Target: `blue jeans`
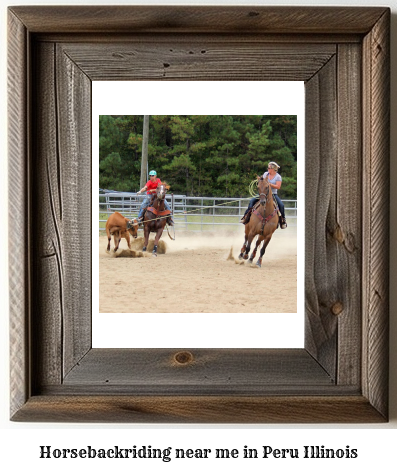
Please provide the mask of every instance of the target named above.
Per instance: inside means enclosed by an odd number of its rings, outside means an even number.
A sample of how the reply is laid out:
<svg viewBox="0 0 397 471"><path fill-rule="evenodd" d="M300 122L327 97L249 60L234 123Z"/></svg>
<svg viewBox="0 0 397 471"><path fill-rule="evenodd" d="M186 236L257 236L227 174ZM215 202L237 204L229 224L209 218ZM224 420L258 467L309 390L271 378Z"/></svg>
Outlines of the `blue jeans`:
<svg viewBox="0 0 397 471"><path fill-rule="evenodd" d="M285 212L284 205L281 200L277 194L273 194L276 200L282 217L285 219ZM250 200L247 211L251 209L259 200L259 198L257 197L255 197Z"/></svg>
<svg viewBox="0 0 397 471"><path fill-rule="evenodd" d="M281 200L277 194L274 194L274 196L277 202L282 218L285 219L285 212L284 205Z"/></svg>
<svg viewBox="0 0 397 471"><path fill-rule="evenodd" d="M247 209L248 210L252 209L255 204L259 201L259 198L255 197L251 199Z"/></svg>
<svg viewBox="0 0 397 471"><path fill-rule="evenodd" d="M152 197L151 195L147 195L143 201L140 208L138 215L138 218L142 217L144 210L144 209L148 207ZM170 207L167 201L165 199L164 201L165 205L165 209L169 210L171 211Z"/></svg>

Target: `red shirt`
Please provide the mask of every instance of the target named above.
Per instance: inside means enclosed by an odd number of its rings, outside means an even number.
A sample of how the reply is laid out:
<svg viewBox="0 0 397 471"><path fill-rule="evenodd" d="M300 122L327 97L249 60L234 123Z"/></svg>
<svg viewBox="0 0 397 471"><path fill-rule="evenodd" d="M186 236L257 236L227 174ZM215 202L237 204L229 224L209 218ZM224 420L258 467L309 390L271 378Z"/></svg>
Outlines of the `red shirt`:
<svg viewBox="0 0 397 471"><path fill-rule="evenodd" d="M148 191L147 190L147 194L153 194L148 192L151 191L149 190L153 190L157 188L157 186L161 184L161 180L159 178L155 178L157 179L153 181L149 180L146 185Z"/></svg>

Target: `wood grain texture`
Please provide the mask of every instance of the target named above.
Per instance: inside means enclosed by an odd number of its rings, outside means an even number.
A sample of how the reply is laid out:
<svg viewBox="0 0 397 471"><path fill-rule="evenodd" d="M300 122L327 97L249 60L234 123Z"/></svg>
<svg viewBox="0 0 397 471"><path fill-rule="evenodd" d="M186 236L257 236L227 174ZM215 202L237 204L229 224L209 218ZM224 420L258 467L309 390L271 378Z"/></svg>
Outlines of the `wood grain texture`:
<svg viewBox="0 0 397 471"><path fill-rule="evenodd" d="M61 384L63 373L62 365L64 301L63 296L62 243L61 230L58 216L61 211L62 199L58 176L59 163L58 154L58 132L56 106L55 73L54 63L55 57L55 49L53 44L34 45L34 57L37 64L33 92L35 98L33 126L35 163L33 169L33 179L35 183L35 190L33 194L32 206L35 216L33 220L34 245L33 256L33 271L36 275L32 281L34 287L32 291L33 302L32 347L35 357L33 364L34 391L39 384Z"/></svg>
<svg viewBox="0 0 397 471"><path fill-rule="evenodd" d="M333 45L345 43L353 44L351 43L361 44L363 33L346 33L338 34L331 32L326 35L318 33L306 34L291 33L289 30L282 33L264 33L248 31L239 33L236 41L236 35L232 33L202 33L198 34L171 32L153 33L120 32L110 33L104 32L88 33L81 33L77 32L72 34L55 32L42 33L38 32L34 34L35 40L39 42L51 42L59 44L87 44L87 42L107 44L130 44L139 43L148 45L165 41L178 45L191 44L220 42L225 44L229 42L242 45L250 43L261 44L300 44Z"/></svg>
<svg viewBox="0 0 397 471"><path fill-rule="evenodd" d="M19 421L62 422L115 423L119 422L134 423L228 423L232 424L243 423L249 424L260 423L294 423L298 424L309 423L378 423L386 420L377 412L365 398L353 395L336 397L330 395L321 397L312 396L258 397L237 396L233 397L200 395L194 397L174 395L170 397L166 396L142 397L131 395L104 396L92 394L88 396L81 395L45 396L32 397L30 401L18 411L12 420Z"/></svg>
<svg viewBox="0 0 397 471"><path fill-rule="evenodd" d="M337 318L332 312L332 307L339 297L338 274L336 270L335 259L330 260L337 244L336 240L327 233L335 215L337 146L336 125L337 121L336 80L336 58L334 57L306 84L306 128L305 209L305 326L305 347L323 366L330 375L335 378L336 374L337 342Z"/></svg>
<svg viewBox="0 0 397 471"><path fill-rule="evenodd" d="M9 14L10 215L21 232L28 223L29 242L18 246L10 239L13 257L10 269L11 305L11 418L19 421L301 423L326 422L381 422L387 420L388 276L388 225L376 223L388 214L388 179L383 186L372 186L369 180L380 167L388 169L389 93L389 10L382 8L242 8L52 7L13 7ZM306 81L306 349L296 351L242 350L194 350L182 366L176 359L177 350L90 350L91 316L90 284L91 176L90 111L91 79L226 80L262 80L283 76ZM286 38L299 34L300 41L287 45ZM357 41L357 34L366 34L363 44ZM345 172L349 175L349 185L342 178ZM102 42L108 33L109 43Z"/></svg>
<svg viewBox="0 0 397 471"><path fill-rule="evenodd" d="M56 47L56 59L57 127L59 131L59 163L61 167L58 175L60 188L62 193L62 211L59 216L62 230L63 262L64 334L63 368L64 368L64 377L91 347L91 261L92 219L91 202L92 194L91 153L91 80L62 52L62 48ZM53 181L57 178L57 174L52 174ZM87 126L80 125L87 122Z"/></svg>
<svg viewBox="0 0 397 471"><path fill-rule="evenodd" d="M300 33L305 34L318 33L322 34L365 33L371 30L372 26L383 14L385 8L379 7L370 8L350 7L268 7L180 6L176 7L158 6L131 7L125 6L86 6L32 7L20 6L11 8L32 32L98 33L102 32L129 33L133 32L148 33L176 32L181 33L230 33L237 34L244 32L267 34L276 33Z"/></svg>
<svg viewBox="0 0 397 471"><path fill-rule="evenodd" d="M280 394L288 385L297 392L297 386L318 387L326 387L334 384L333 378L303 349L197 349L189 350L190 361L181 364L176 360L179 349L93 349L83 358L65 378L63 384L71 392L75 386L77 391L83 386L95 386L102 389L103 393L117 389L123 390L127 387L134 392L143 391L147 394L172 391L187 394L209 393L216 391L226 394L246 393L261 394L266 388L271 388L274 394Z"/></svg>
<svg viewBox="0 0 397 471"><path fill-rule="evenodd" d="M364 175L364 212L366 216L363 228L364 239L363 260L364 265L363 274L363 304L364 308L363 327L364 358L363 363L363 392L386 417L388 409L388 391L389 301L389 168L390 136L389 132L390 104L390 38L389 34L390 12L387 10L364 40L364 71L363 83L364 133L364 164L366 171ZM378 182L377 177L381 170L383 178L382 182Z"/></svg>
<svg viewBox="0 0 397 471"><path fill-rule="evenodd" d="M34 255L34 267L38 277L33 281L36 312L33 344L37 357L36 386L46 384L61 384L63 377L91 347L91 334L89 329L82 327L90 325L91 293L91 140L90 128L78 129L80 123L90 121L91 82L53 43L38 43L35 48L35 56L37 65L35 87L36 112L35 121L36 150L34 211L36 215L34 223L34 232L38 235Z"/></svg>
<svg viewBox="0 0 397 471"><path fill-rule="evenodd" d="M333 313L338 322L337 384L360 384L362 355L362 332L361 328L362 314L362 233L363 221L362 198L365 168L362 164L362 107L361 103L362 63L361 47L357 45L338 45L337 68L339 86L337 90L337 135L336 188L334 215L327 231L329 237L333 238L337 243L333 245L335 261L333 265L337 277L336 296L333 302Z"/></svg>
<svg viewBox="0 0 397 471"><path fill-rule="evenodd" d="M102 43L96 44L68 44L64 46L64 53L92 80L292 80L308 81L336 52L335 44L298 44L263 44L261 48L254 42L241 44L236 38L227 40L195 41L185 40L182 44L166 37L159 38L157 42L144 43L140 40L131 39L127 44Z"/></svg>
<svg viewBox="0 0 397 471"><path fill-rule="evenodd" d="M8 19L8 34L10 45L8 51L8 123L9 205L8 209L9 215L9 293L10 315L10 383L11 393L10 404L11 414L15 413L28 399L30 392L30 379L29 364L30 360L29 341L29 314L30 310L29 297L29 237L19 237L18 234L30 234L31 228L28 209L30 202L26 190L29 186L28 163L28 129L26 117L28 110L28 90L26 61L29 46L26 29L13 14L9 12Z"/></svg>
<svg viewBox="0 0 397 471"><path fill-rule="evenodd" d="M338 53L306 86L307 105L306 188L306 347L335 378L337 384L359 384L361 372L361 264L362 254L361 239L362 217L361 198L362 190L361 103L361 58L360 47L356 45L343 45L338 47Z"/></svg>

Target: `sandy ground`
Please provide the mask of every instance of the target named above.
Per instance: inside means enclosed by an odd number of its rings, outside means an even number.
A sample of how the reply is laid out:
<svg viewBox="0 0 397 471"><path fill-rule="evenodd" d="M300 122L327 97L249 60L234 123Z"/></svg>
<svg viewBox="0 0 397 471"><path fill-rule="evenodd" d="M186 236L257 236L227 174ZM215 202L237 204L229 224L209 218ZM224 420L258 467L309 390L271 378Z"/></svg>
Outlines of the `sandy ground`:
<svg viewBox="0 0 397 471"><path fill-rule="evenodd" d="M164 313L218 312L259 313L288 313L297 311L297 251L295 227L281 231L279 228L275 233L267 248L261 268L254 266L260 252L252 265L238 261L238 256L244 241L243 229L239 235L227 234L210 234L180 233L176 230L176 240L171 241L165 231L160 241L162 254L152 258L151 252L143 254L141 250L143 243L141 230L132 244L132 252L128 249L126 241L122 239L117 256L113 252L113 238L110 253L106 252L107 241L106 234L99 236L99 268L100 272L99 301L99 312L139 313L143 312Z"/></svg>

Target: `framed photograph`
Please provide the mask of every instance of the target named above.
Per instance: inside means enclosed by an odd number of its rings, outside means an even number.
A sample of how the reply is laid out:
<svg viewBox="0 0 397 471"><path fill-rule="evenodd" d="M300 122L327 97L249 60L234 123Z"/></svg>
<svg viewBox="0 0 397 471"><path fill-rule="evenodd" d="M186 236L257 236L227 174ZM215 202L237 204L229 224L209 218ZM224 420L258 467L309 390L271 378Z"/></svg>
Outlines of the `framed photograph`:
<svg viewBox="0 0 397 471"><path fill-rule="evenodd" d="M92 258L93 262L92 299L92 347L155 348L178 345L182 337L189 348L304 347L304 249L304 226L304 83L300 81L252 81L248 90L245 81L97 81L92 84L93 187L92 204ZM269 240L264 256L253 238L248 260L240 253L245 243L245 231L261 232L263 223L256 214L248 226L240 224L250 202L258 201L257 176L268 172L268 163L273 161L279 166L272 176L283 184L278 191L288 230L278 230L274 202L269 198L265 210L273 222L264 224ZM169 187L165 200L173 213L174 226L168 226L166 218L158 218L158 253L152 254L157 232L152 232L145 243L145 221L129 239L112 237L111 229L123 215L133 221L144 213L142 207L149 202L146 192L137 192L148 180L166 182ZM147 122L148 158L142 168L143 124ZM181 313L200 318L200 323L178 323ZM260 287L269 284L277 289L264 298ZM261 264L264 270L251 271ZM150 178L149 168L157 174Z"/></svg>
<svg viewBox="0 0 397 471"><path fill-rule="evenodd" d="M10 7L8 13L9 56L9 131L10 267L11 420L49 422L239 423L375 423L388 421L389 131L389 8L377 7L174 7L94 6L26 7ZM242 347L235 344L210 346L183 335L164 346L133 344L127 348L93 347L93 282L96 276L92 252L93 228L92 213L99 200L91 165L94 159L93 92L96 82L164 83L239 82L248 90L266 82L303 82L305 99L304 198L304 263L303 286L304 346L297 348L267 348L258 342ZM197 313L176 315L162 336L180 325L203 336L211 334L212 320ZM150 336L151 321L130 327L132 338ZM258 289L263 298L274 293L269 286L257 285L252 271L252 291ZM249 331L256 329L242 313L239 320ZM381 167L384 181L376 178Z"/></svg>

